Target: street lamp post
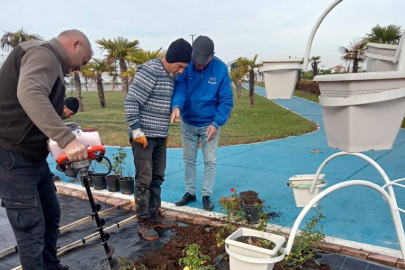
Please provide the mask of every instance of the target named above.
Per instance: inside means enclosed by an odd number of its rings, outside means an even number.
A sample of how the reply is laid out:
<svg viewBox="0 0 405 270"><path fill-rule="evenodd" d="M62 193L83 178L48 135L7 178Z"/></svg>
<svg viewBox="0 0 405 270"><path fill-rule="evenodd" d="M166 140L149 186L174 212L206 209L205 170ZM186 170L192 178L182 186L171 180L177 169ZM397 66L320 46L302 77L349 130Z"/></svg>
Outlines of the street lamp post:
<svg viewBox="0 0 405 270"><path fill-rule="evenodd" d="M193 37L192 38L192 43L193 45L194 37L195 36L197 35L195 34L190 34L189 36Z"/></svg>

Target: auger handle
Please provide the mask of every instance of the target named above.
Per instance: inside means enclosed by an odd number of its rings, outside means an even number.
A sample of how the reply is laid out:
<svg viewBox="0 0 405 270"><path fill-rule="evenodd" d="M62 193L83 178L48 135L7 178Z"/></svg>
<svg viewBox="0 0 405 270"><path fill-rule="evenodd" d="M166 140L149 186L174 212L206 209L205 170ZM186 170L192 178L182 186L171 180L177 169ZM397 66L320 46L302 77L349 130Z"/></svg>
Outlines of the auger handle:
<svg viewBox="0 0 405 270"><path fill-rule="evenodd" d="M101 155L104 155L106 151L104 146L100 145L94 145L96 146L91 146L87 148L88 155L88 159L91 160L95 159L96 157L95 152L100 152ZM62 154L56 160L58 165L63 165L64 162L68 160L68 158L66 154Z"/></svg>

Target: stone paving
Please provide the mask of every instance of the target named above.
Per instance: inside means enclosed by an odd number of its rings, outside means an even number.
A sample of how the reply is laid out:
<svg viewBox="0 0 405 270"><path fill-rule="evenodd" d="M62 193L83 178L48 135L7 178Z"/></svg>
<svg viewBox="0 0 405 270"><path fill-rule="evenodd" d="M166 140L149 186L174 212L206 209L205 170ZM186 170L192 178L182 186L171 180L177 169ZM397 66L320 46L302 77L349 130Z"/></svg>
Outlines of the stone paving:
<svg viewBox="0 0 405 270"><path fill-rule="evenodd" d="M160 237L159 241L150 242L140 239L137 233L137 223L133 222L115 232L111 232L111 237L109 243L113 244L116 249L115 256L126 257L132 260L149 253L157 248L161 248L164 243L170 240L174 233L172 230L158 230ZM81 246L64 254L60 257L62 263L69 266L71 270L105 269L109 268L104 258L104 249L100 244L100 240L98 239ZM326 253L321 255L322 261L329 264L333 270L380 270L399 269L381 265L376 263L340 254ZM73 197L59 194L62 211L62 215L61 226L74 222L91 214L90 206L88 201ZM62 247L93 233L97 230L94 220L60 235L58 245ZM0 208L0 251L15 245L14 235L8 222L4 208ZM132 216L134 212L116 208L113 212L104 217L107 227ZM14 268L19 265L19 256L15 253L0 259L0 270L6 270ZM102 203L102 211L112 206ZM192 223L199 223L198 218ZM180 225L188 225L181 222ZM194 220L191 217L187 220Z"/></svg>
<svg viewBox="0 0 405 270"><path fill-rule="evenodd" d="M170 239L173 234L171 230L158 230L160 237L159 241L149 242L139 238L137 231L137 223L134 222L114 232L110 233L111 237L108 243L112 243L116 249L115 256L135 258L143 254L147 254ZM89 243L66 253L61 256L61 263L69 266L71 270L88 269L102 269L107 267L106 262L102 262L105 256L104 250L99 239L97 239ZM61 227L65 225L85 217L91 214L90 202L76 198L59 194L62 211ZM97 231L95 221L91 221L59 236L58 246L62 247ZM0 208L0 251L15 245L14 235L8 222L4 208ZM105 228L134 215L135 213L121 209L118 209L104 217L106 223ZM0 270L7 270L19 266L19 259L17 253L15 253L0 259ZM103 210L110 208L112 206L101 203Z"/></svg>

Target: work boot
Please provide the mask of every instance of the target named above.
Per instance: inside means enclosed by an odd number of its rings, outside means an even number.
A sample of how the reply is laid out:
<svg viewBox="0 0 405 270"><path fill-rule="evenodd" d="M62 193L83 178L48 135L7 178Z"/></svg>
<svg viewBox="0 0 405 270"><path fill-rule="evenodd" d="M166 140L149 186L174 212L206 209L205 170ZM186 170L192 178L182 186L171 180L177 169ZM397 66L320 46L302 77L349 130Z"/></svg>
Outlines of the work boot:
<svg viewBox="0 0 405 270"><path fill-rule="evenodd" d="M153 228L163 228L165 229L177 226L178 225L176 220L171 219L167 219L164 214L164 210L159 209L158 214L157 212L156 216L152 217L152 224Z"/></svg>
<svg viewBox="0 0 405 270"><path fill-rule="evenodd" d="M184 196L179 201L174 204L177 206L184 206L192 202L196 202L196 195L191 195L190 193L186 192Z"/></svg>
<svg viewBox="0 0 405 270"><path fill-rule="evenodd" d="M151 219L146 219L146 220L138 218L138 235L139 233L142 237L143 238L148 241L153 241L159 239L159 235L158 234L153 228Z"/></svg>
<svg viewBox="0 0 405 270"><path fill-rule="evenodd" d="M54 267L48 270L69 270L69 267L68 266L64 266L60 264L59 265Z"/></svg>
<svg viewBox="0 0 405 270"><path fill-rule="evenodd" d="M203 199L203 206L206 211L210 211L212 210L214 206L212 202L211 201L210 196L203 196L202 201Z"/></svg>

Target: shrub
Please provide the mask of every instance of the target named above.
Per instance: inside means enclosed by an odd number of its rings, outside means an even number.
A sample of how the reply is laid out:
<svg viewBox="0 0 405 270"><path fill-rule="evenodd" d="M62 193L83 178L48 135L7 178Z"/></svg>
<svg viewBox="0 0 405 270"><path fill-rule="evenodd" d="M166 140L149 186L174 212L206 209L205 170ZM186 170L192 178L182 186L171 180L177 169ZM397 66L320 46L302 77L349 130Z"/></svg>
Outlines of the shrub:
<svg viewBox="0 0 405 270"><path fill-rule="evenodd" d="M319 96L320 94L319 86L318 82L308 81L301 81L303 80L296 82L296 89L299 90L310 93L315 94Z"/></svg>

